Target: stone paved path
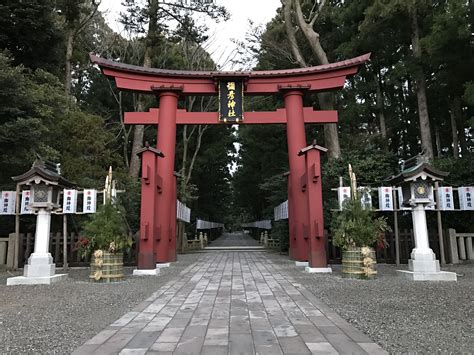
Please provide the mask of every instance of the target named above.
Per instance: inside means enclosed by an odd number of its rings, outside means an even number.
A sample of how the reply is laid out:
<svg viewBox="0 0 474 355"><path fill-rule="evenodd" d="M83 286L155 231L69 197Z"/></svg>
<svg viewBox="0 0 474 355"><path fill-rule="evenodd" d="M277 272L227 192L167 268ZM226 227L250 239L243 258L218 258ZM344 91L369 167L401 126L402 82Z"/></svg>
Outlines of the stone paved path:
<svg viewBox="0 0 474 355"><path fill-rule="evenodd" d="M236 354L387 354L380 347L337 315L303 286L297 283L267 257L265 252L215 252L201 255L197 262L184 269L179 278L160 288L132 311L126 314L77 349L74 354Z"/></svg>
<svg viewBox="0 0 474 355"><path fill-rule="evenodd" d="M233 232L235 233L226 233L214 241L210 245L213 247L233 247L240 246L238 247L245 246L260 246L260 244L254 239L248 235L243 233Z"/></svg>

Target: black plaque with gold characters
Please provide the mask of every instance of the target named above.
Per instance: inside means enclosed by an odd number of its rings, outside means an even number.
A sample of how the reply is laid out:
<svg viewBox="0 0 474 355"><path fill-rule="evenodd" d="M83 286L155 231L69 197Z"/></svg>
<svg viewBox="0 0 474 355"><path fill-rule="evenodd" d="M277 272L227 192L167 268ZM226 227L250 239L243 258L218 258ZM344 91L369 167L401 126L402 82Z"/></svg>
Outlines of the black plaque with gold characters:
<svg viewBox="0 0 474 355"><path fill-rule="evenodd" d="M220 80L219 83L219 121L227 123L238 123L243 121L243 80Z"/></svg>

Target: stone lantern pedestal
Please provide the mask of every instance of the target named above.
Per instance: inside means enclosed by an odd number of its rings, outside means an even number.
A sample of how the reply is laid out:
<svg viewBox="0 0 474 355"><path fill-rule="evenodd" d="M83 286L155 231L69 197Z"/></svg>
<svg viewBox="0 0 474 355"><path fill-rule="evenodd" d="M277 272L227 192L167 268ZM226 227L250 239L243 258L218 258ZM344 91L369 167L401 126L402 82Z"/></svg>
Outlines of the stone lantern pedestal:
<svg viewBox="0 0 474 355"><path fill-rule="evenodd" d="M415 281L457 281L456 273L451 272L441 271L439 262L429 245L428 231L426 217L425 206L434 204L432 183L436 181L442 181L449 173L440 171L428 164L428 160L421 154L406 161L402 169L401 173L391 178L389 182L402 186L403 198L402 205L412 207L412 215L415 246L411 253L408 265L408 270L396 270L400 275Z"/></svg>
<svg viewBox="0 0 474 355"><path fill-rule="evenodd" d="M60 175L58 167L54 164L37 159L30 170L26 173L20 176L12 178L20 185L29 185L31 189L31 195L32 199L29 207L37 213L34 251L30 256L28 260L28 264L24 266L24 276L7 278L7 285L18 285L49 284L63 280L67 278L67 274L55 274L55 267L52 256L49 252L49 241L50 237L51 211L60 208L59 199L59 192L61 188L75 186Z"/></svg>
<svg viewBox="0 0 474 355"><path fill-rule="evenodd" d="M43 284L50 284L67 278L67 274L55 274L55 265L52 257L48 250L50 230L51 212L45 209L38 210L37 216L34 253L31 254L28 260L28 265L24 265L24 276L12 277L7 279L7 285L20 285Z"/></svg>

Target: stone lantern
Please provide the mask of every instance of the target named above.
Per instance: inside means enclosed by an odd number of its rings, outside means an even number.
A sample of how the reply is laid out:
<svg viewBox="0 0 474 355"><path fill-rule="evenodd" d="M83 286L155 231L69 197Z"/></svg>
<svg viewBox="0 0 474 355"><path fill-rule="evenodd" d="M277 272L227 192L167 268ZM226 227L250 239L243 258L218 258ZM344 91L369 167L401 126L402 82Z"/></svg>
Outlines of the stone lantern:
<svg viewBox="0 0 474 355"><path fill-rule="evenodd" d="M26 185L30 187L31 193L31 201L29 207L37 215L36 226L34 251L28 259L28 263L24 268L24 276L12 277L7 280L7 285L36 284L51 284L68 276L64 274L55 275L55 265L52 257L49 251L49 247L51 216L51 212L60 209L60 191L64 188L69 188L74 187L74 184L65 179L60 175L59 164L55 164L51 162L45 161L38 157L29 171L21 175L11 178L19 185Z"/></svg>
<svg viewBox="0 0 474 355"><path fill-rule="evenodd" d="M440 267L439 262L429 245L428 232L426 218L425 207L434 204L433 189L434 182L443 180L449 173L438 170L429 164L427 158L422 154L409 159L405 161L401 172L397 175L390 178L389 182L397 186L401 186L403 198L402 205L406 207L411 207L412 211L412 215L415 246L411 253L409 263L409 270L398 270L398 272L412 280L419 281L457 281L456 273L440 271Z"/></svg>

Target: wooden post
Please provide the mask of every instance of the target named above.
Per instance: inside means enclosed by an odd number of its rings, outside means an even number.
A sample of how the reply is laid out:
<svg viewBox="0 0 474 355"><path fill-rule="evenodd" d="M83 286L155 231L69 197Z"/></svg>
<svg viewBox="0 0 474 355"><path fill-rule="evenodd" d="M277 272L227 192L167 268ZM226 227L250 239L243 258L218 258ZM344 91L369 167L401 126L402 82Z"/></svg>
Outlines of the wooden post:
<svg viewBox="0 0 474 355"><path fill-rule="evenodd" d="M55 238L55 255L54 260L55 262L59 262L60 246L61 237L61 233L59 232L57 232Z"/></svg>
<svg viewBox="0 0 474 355"><path fill-rule="evenodd" d="M456 230L454 229L448 229L450 250L451 262L453 264L458 264L459 262L459 258L457 242L456 237Z"/></svg>
<svg viewBox="0 0 474 355"><path fill-rule="evenodd" d="M398 207L397 198L396 200L397 195L394 188L392 188L392 193L394 205L394 224L395 244L395 252L396 258L395 256L396 261L396 265L399 266L400 264L400 252L399 247L400 249L399 238L398 217Z"/></svg>
<svg viewBox="0 0 474 355"><path fill-rule="evenodd" d="M439 189L439 182L435 181L435 198L436 202L437 220L438 236L439 240L440 260L441 265L442 265L446 264L446 260L445 256L444 245L442 223L442 218L440 208L440 201L438 187Z"/></svg>
<svg viewBox="0 0 474 355"><path fill-rule="evenodd" d="M63 214L63 270L67 270L68 268L68 261L67 238L67 214Z"/></svg>
<svg viewBox="0 0 474 355"><path fill-rule="evenodd" d="M19 259L20 236L20 206L21 202L20 193L20 184L17 184L16 189L15 213L15 235L14 252L13 269L16 270L18 269Z"/></svg>

